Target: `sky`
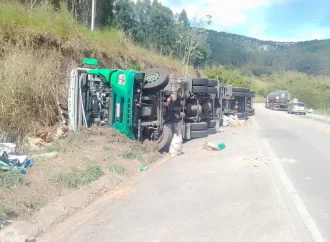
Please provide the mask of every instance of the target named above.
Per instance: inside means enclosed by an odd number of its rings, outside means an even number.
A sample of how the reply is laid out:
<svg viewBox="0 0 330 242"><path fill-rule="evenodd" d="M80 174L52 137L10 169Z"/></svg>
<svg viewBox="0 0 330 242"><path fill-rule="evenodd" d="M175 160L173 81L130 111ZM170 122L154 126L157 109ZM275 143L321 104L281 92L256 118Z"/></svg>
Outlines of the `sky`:
<svg viewBox="0 0 330 242"><path fill-rule="evenodd" d="M212 16L213 23L207 28L210 29L248 36L264 40L283 41L301 41L319 39L330 39L330 0L159 0L166 6L170 7L174 13L179 13L183 8L187 11L189 19L193 19L196 14L199 19L208 14Z"/></svg>

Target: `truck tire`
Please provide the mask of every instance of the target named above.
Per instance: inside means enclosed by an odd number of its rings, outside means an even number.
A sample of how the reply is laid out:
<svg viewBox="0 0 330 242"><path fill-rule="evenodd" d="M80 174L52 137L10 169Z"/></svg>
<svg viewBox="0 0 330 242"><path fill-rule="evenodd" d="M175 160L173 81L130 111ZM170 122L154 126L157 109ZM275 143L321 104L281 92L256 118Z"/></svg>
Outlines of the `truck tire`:
<svg viewBox="0 0 330 242"><path fill-rule="evenodd" d="M250 94L256 94L256 92L254 91L250 91Z"/></svg>
<svg viewBox="0 0 330 242"><path fill-rule="evenodd" d="M217 127L216 126L216 120L210 120L208 123L208 127L211 128Z"/></svg>
<svg viewBox="0 0 330 242"><path fill-rule="evenodd" d="M163 89L168 85L169 81L169 75L167 71L165 69L161 68L156 68L152 69L148 69L145 73L145 79L146 83L143 88L143 90L148 91L146 92L154 93L159 91Z"/></svg>
<svg viewBox="0 0 330 242"><path fill-rule="evenodd" d="M237 87L233 87L232 90L232 92L238 92L249 93L250 91L251 90L247 88Z"/></svg>
<svg viewBox="0 0 330 242"><path fill-rule="evenodd" d="M253 116L255 113L255 109L251 108L253 109L247 109L247 115L249 116Z"/></svg>
<svg viewBox="0 0 330 242"><path fill-rule="evenodd" d="M210 128L207 130L208 134L209 135L216 134L217 132L216 128Z"/></svg>
<svg viewBox="0 0 330 242"><path fill-rule="evenodd" d="M159 141L158 142L158 148L159 152L168 152L171 142L173 138L174 130L173 124L169 123L165 123L163 128L163 132L161 137Z"/></svg>
<svg viewBox="0 0 330 242"><path fill-rule="evenodd" d="M248 116L245 116L241 118L237 118L240 120L248 120L249 119Z"/></svg>
<svg viewBox="0 0 330 242"><path fill-rule="evenodd" d="M191 130L194 131L200 131L207 130L208 128L208 123L204 122L199 122L201 123L191 123Z"/></svg>
<svg viewBox="0 0 330 242"><path fill-rule="evenodd" d="M257 95L253 94L248 95L251 97L255 97Z"/></svg>
<svg viewBox="0 0 330 242"><path fill-rule="evenodd" d="M208 86L209 80L206 78L192 78L192 85L195 86Z"/></svg>
<svg viewBox="0 0 330 242"><path fill-rule="evenodd" d="M239 119L245 117L244 113L236 113L236 115Z"/></svg>
<svg viewBox="0 0 330 242"><path fill-rule="evenodd" d="M191 131L190 133L190 137L191 139L200 138L204 138L208 136L208 131L206 130L202 130L204 131Z"/></svg>
<svg viewBox="0 0 330 242"><path fill-rule="evenodd" d="M193 86L192 88L192 92L196 94L208 94L208 87L206 86Z"/></svg>
<svg viewBox="0 0 330 242"><path fill-rule="evenodd" d="M219 81L215 80L208 80L208 86L210 87L214 87L218 85Z"/></svg>
<svg viewBox="0 0 330 242"><path fill-rule="evenodd" d="M208 87L208 94L211 94L209 95L213 94L217 94L217 89L214 87Z"/></svg>
<svg viewBox="0 0 330 242"><path fill-rule="evenodd" d="M232 96L235 97L249 97L249 94L245 92L232 92Z"/></svg>

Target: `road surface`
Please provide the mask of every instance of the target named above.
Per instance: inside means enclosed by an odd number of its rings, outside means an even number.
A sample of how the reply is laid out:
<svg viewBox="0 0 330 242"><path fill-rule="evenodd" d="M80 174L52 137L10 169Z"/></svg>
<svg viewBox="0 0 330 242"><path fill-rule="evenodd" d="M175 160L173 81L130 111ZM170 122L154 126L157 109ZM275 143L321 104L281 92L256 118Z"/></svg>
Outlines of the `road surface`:
<svg viewBox="0 0 330 242"><path fill-rule="evenodd" d="M330 237L330 191L329 187L330 181L330 148L329 144L330 138L330 125L324 122L318 121L302 115L290 115L285 112L268 110L261 105L257 105L257 114L255 117L256 124L260 130L258 130L258 137L267 139L274 152L279 159L288 177L291 181L296 190L323 237L324 239L329 241Z"/></svg>
<svg viewBox="0 0 330 242"><path fill-rule="evenodd" d="M143 179L127 184L116 193L106 195L87 208L60 224L56 225L48 232L40 237L37 241L116 241L120 242L133 241L149 242L170 241L310 241L315 237L319 241L330 239L330 190L328 186L330 182L330 149L328 143L330 139L330 125L302 116L268 110L256 104L256 116L246 122L246 126L242 128L225 128L222 133L186 143L183 147L185 154L175 158L156 168L152 168L146 172ZM226 142L226 150L214 152L202 150L202 146L205 141ZM283 177L289 178L284 184ZM278 167L282 169L280 173Z"/></svg>

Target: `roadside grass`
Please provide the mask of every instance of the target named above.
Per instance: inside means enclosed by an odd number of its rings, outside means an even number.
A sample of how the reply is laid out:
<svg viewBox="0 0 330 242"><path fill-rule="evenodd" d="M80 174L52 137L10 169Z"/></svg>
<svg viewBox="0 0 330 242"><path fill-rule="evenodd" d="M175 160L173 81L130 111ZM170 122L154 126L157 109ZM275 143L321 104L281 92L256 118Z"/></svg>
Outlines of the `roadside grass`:
<svg viewBox="0 0 330 242"><path fill-rule="evenodd" d="M91 165L85 168L85 170L81 170L76 168L73 168L70 172L62 173L59 174L54 177L54 182L59 185L69 188L73 188L75 189L88 184L99 179L99 178L103 176L103 172L101 171L101 167L97 165Z"/></svg>
<svg viewBox="0 0 330 242"><path fill-rule="evenodd" d="M109 171L112 172L116 173L120 175L124 175L126 170L125 167L121 166L122 165L110 164L109 167Z"/></svg>
<svg viewBox="0 0 330 242"><path fill-rule="evenodd" d="M126 150L122 152L122 156L124 159L131 160L137 160L141 162L143 164L144 164L144 160L143 157L140 152L132 150Z"/></svg>
<svg viewBox="0 0 330 242"><path fill-rule="evenodd" d="M0 109L0 127L12 136L14 140L22 140L27 133L34 133L41 127L47 127L54 126L58 121L57 102L67 103L67 87L70 70L78 66L84 57L98 58L103 66L110 68L137 68L142 70L153 67L164 67L171 73L180 74L184 68L180 62L171 58L157 54L142 48L127 40L122 32L112 28L92 31L87 27L77 22L66 10L64 6L58 12L45 5L40 5L32 9L27 10L23 5L15 1L3 0L0 4L0 44L1 48L0 69L1 82L0 97L1 102ZM190 72L194 76L193 68L189 68Z"/></svg>
<svg viewBox="0 0 330 242"><path fill-rule="evenodd" d="M24 175L23 175L17 171L9 171L0 175L0 188L5 188L5 189L13 186L24 185L28 184L28 183Z"/></svg>

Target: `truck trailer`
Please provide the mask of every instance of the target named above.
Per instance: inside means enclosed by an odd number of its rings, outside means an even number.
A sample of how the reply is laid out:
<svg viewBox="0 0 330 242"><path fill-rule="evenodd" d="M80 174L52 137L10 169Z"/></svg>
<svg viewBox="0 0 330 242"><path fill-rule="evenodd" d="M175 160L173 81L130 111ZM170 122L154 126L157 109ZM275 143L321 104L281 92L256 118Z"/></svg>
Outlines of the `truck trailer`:
<svg viewBox="0 0 330 242"><path fill-rule="evenodd" d="M288 109L288 104L289 106L291 96L289 92L285 90L278 90L271 92L267 93L266 98L265 107L269 109L276 110L283 110L287 111Z"/></svg>

